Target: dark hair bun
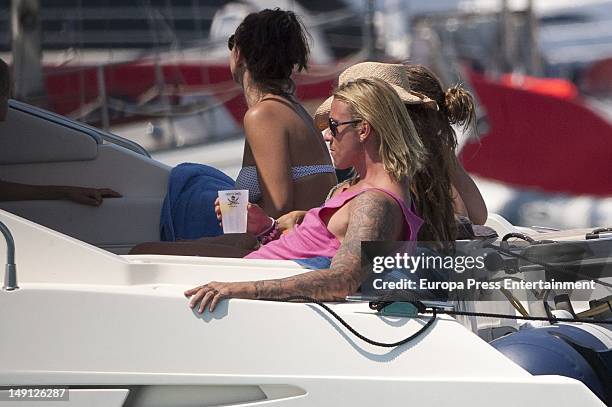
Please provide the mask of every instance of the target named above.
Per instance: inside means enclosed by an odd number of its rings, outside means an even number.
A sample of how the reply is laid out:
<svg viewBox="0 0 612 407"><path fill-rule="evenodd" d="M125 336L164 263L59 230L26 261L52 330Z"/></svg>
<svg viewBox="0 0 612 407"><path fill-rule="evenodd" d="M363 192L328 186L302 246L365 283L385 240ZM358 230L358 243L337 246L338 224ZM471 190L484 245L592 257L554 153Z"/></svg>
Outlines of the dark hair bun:
<svg viewBox="0 0 612 407"><path fill-rule="evenodd" d="M249 14L238 27L235 34L236 44L254 81L274 91L279 82L288 82L294 69L299 71L307 69L307 62L310 50L308 43L308 34L299 18L291 11L287 11L277 8L272 10L266 9L256 13Z"/></svg>
<svg viewBox="0 0 612 407"><path fill-rule="evenodd" d="M460 86L458 85L446 90L444 107L450 123L459 125L468 128L475 120L475 112L473 96L467 91Z"/></svg>

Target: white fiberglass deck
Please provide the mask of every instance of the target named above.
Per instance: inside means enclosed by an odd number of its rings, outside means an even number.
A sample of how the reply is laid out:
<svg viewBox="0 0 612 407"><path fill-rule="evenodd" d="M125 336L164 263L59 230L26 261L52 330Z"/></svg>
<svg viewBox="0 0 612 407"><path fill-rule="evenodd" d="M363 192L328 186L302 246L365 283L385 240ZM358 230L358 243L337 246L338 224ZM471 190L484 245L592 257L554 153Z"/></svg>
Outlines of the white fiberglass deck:
<svg viewBox="0 0 612 407"><path fill-rule="evenodd" d="M92 405L91 400L79 402L81 396L101 400L112 397L120 407L127 386L136 386L140 393L136 401L127 397L128 405L225 405L242 401L247 405L312 406L340 405L363 406L380 405L489 406L493 399L498 406L514 406L539 399L558 406L598 406L600 402L581 382L557 376L533 377L450 317L442 316L426 334L399 348L379 348L360 341L316 305L240 300L223 301L215 312L198 315L188 308L183 290L211 280L243 280L282 277L304 271L292 262L155 256L118 256L4 212L0 216L13 232L15 238L20 289L12 292L0 291L0 326L4 327L0 342L0 384L5 385L70 385L94 391L75 396L71 405ZM408 336L420 328L428 317L416 319L381 317L369 309L367 303L332 304L333 309L359 331L377 341L392 342Z"/></svg>

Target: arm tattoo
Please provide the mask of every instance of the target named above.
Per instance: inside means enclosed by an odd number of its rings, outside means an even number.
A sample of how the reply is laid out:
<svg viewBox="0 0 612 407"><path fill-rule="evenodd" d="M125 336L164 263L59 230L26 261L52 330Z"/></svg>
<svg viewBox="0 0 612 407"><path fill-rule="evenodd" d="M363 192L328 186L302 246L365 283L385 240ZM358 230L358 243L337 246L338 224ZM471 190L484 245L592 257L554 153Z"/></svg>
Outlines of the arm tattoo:
<svg viewBox="0 0 612 407"><path fill-rule="evenodd" d="M341 300L356 291L367 276L361 268L361 241L383 241L396 239L401 230L403 217L400 207L392 198L381 192L373 192L367 191L354 198L350 203L350 215L346 235L337 253L332 260L330 269L313 271L282 279L258 281L254 282L255 299L276 299L296 295L308 296L320 300L334 301Z"/></svg>

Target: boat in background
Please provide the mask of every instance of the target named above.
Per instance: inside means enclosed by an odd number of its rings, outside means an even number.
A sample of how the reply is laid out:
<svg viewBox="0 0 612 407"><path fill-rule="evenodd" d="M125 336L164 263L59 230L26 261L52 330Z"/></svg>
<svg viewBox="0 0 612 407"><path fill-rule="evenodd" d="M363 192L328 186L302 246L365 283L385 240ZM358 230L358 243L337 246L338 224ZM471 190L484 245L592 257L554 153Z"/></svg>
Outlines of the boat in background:
<svg viewBox="0 0 612 407"><path fill-rule="evenodd" d="M612 170L608 167L612 153L612 149L608 141L612 136L612 123L589 106L571 83L557 79L533 79L523 76L512 79L508 76L495 80L471 72L470 81L482 105L486 108L489 128L482 138L465 144L460 154L466 169L477 177L478 184L490 210L501 214L516 224L563 228L573 228L612 224L612 188L607 175Z"/></svg>
<svg viewBox="0 0 612 407"><path fill-rule="evenodd" d="M0 29L0 54L6 61L24 61L15 68L16 91L21 100L132 139L152 151L214 142L242 135L242 117L246 108L240 89L231 79L228 63L227 38L248 13L264 8L280 7L293 10L301 17L311 36L311 74L298 79L304 88L300 93L311 109L327 97L333 80L346 64L363 59L363 48L367 40L362 28L363 17L356 8L341 0L303 2L256 0L242 2L162 1L136 5L113 2L102 8L97 1L65 2L42 2L38 11L30 10L27 2L18 3L23 10L12 14L40 17L40 26L33 25L12 27L20 40L15 42L12 56L9 32ZM0 20L10 27L11 8L0 10ZM40 88L22 96L20 89L39 81ZM41 60L26 60L40 53ZM39 73L31 67L40 66Z"/></svg>
<svg viewBox="0 0 612 407"><path fill-rule="evenodd" d="M478 97L478 131L460 135L460 156L465 167L475 178L489 209L502 215L514 224L555 228L590 227L603 224L612 224L612 190L606 176L611 155L608 140L612 135L612 105L605 105L605 98L595 99L584 91L584 86L562 77L543 77L545 73L561 73L560 65L548 60L546 38L539 37L564 15L585 13L584 22L607 18L605 13L599 16L587 12L611 6L612 2L594 1L579 7L571 7L566 3L534 2L535 10L495 11L419 17L413 21L413 62L426 64L434 69L447 85L462 83Z"/></svg>
<svg viewBox="0 0 612 407"><path fill-rule="evenodd" d="M121 192L122 198L108 199L97 209L65 201L0 202L0 220L12 234L14 244L0 245L0 259L15 249L15 267L9 267L0 296L0 405L12 405L10 389L30 386L69 387L69 397L62 405L124 407L253 405L257 406L368 406L378 404L390 407L411 404L422 406L512 406L535 403L562 406L603 407L602 395L594 384L571 373L550 371L534 375L481 338L488 331L490 340L517 329L516 320L494 319L460 321L442 314L428 327L431 315L380 312L371 308L367 300L327 304L339 317L366 336L384 342L394 342L419 333L412 341L390 348L362 342L342 325L313 304L233 299L221 302L213 313L199 314L188 308L184 290L211 280L234 281L286 277L306 271L292 261L184 257L125 254L133 244L159 237L159 213L171 168L152 159L139 146L96 129L19 102L11 101L7 121L0 125L0 158L3 180L30 183L86 185L108 187ZM612 334L609 328L584 322L575 329L611 350ZM512 232L549 237L537 231L514 227L499 216L489 215L488 225L503 237ZM474 310L516 314L509 302L474 304ZM530 328L537 337L549 335L547 329L561 330L566 324L560 322L551 327ZM523 306L534 315L539 315L543 301L531 301ZM587 301L573 303L576 311L595 311ZM55 406L58 401L37 399L36 406ZM584 232L573 232L563 238L580 237ZM600 291L593 291L594 299L600 299Z"/></svg>
<svg viewBox="0 0 612 407"><path fill-rule="evenodd" d="M513 65L506 68L520 73L502 74L502 64L484 59L498 55L498 33L500 12L485 14L486 2L446 2L429 6L412 5L403 11L470 9L470 18L460 25L462 14L421 16L411 21L411 62L423 62L435 68L447 84L476 81L472 88L479 97L483 121L481 143L470 147L462 154L466 167L478 177L487 205L517 224L556 227L583 227L612 223L611 195L606 182L607 139L611 109L604 97L597 100L575 95L584 89L562 79L537 78L523 73L538 64L523 61L541 53L541 73L563 72L547 54L547 39L567 25L581 22L575 29L605 19L610 2L595 0L572 8L569 2L535 2L535 16L540 24L540 45L545 47L534 54L514 44ZM211 162L209 151L219 152L213 160L232 176L240 165L242 128L241 119L246 109L240 90L232 81L226 61L225 37L249 10L270 5L267 1L252 1L247 4L216 4L152 2L146 13L134 6L114 5L102 13L97 3L85 1L72 23L62 31L63 12L73 3L43 3L41 9L44 55L46 97L43 106L60 114L97 126L135 141L171 165L185 161ZM285 3L301 10L317 38L314 65L309 73L297 76L297 95L311 113L331 92L337 75L346 67L369 56L367 30L354 27L363 21L364 6L342 1ZM517 11L510 20L521 31L517 38L526 41L530 38L528 14ZM486 75L444 72L462 64L470 71L486 70ZM524 117L519 125L503 114L504 109L515 109ZM111 41L114 32L130 33L134 41ZM607 71L594 67L588 83L603 83L599 73ZM60 51L80 44L75 39L81 33L81 50L71 56ZM533 117L547 105L546 123ZM435 23L425 31L419 27L427 19ZM126 28L128 18L134 18L139 11L138 22ZM511 152L521 157L521 166L514 165ZM431 40L419 47L421 34ZM95 28L108 24L109 30L101 32ZM587 120L587 125L562 124ZM111 51L100 53L102 46L110 45ZM223 149L211 145L223 141ZM503 102L507 94L512 102ZM9 20L6 11L1 17Z"/></svg>

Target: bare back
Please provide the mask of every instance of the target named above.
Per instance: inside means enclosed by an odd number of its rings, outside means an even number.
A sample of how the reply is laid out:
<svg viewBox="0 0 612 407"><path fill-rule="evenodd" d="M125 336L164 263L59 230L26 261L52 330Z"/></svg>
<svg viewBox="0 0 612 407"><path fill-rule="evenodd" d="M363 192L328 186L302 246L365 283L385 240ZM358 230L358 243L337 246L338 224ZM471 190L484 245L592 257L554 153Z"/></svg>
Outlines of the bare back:
<svg viewBox="0 0 612 407"><path fill-rule="evenodd" d="M315 128L311 118L301 105L291 98L274 95L269 95L249 110L245 116L245 127L246 139L243 160L243 167L256 166L262 195L261 199L258 203L270 216L278 216L289 211L301 209L305 210L322 204L330 188L337 183L336 174L328 172L312 174L293 180L291 169L297 167L320 165L332 165L331 158L324 140L319 131Z"/></svg>

